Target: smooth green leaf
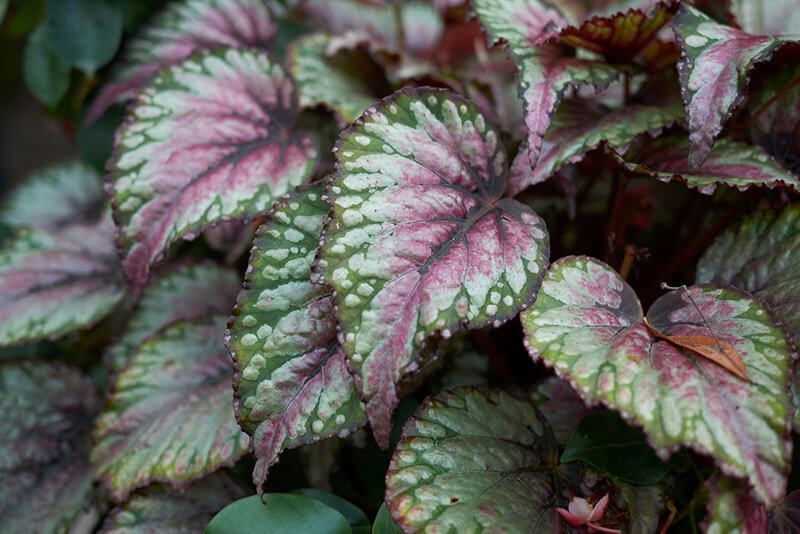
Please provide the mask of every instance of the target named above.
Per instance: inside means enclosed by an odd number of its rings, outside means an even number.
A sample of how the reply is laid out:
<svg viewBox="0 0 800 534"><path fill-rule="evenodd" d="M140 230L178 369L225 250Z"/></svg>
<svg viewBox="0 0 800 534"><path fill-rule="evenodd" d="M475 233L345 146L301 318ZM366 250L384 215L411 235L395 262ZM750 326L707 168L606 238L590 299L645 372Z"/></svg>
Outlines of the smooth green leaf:
<svg viewBox="0 0 800 534"><path fill-rule="evenodd" d="M372 534L403 534L403 530L392 518L385 503L382 503L375 518L372 528Z"/></svg>
<svg viewBox="0 0 800 534"><path fill-rule="evenodd" d="M273 493L261 497L254 495L237 501L227 506L215 516L205 529L204 534L299 534L303 533L324 534L349 534L351 530L347 520L342 514L317 500L300 495Z"/></svg>
<svg viewBox="0 0 800 534"><path fill-rule="evenodd" d="M84 115L78 122L76 136L79 151L82 159L91 165L99 172L105 172L107 162L112 154L115 132L122 122L124 114L123 106L113 106L101 117L95 122L88 124L83 120Z"/></svg>
<svg viewBox="0 0 800 534"><path fill-rule="evenodd" d="M121 41L123 26L123 12L121 0L49 0L47 6L46 19L47 38L53 50L66 64L74 66L91 75L108 62L115 54Z"/></svg>
<svg viewBox="0 0 800 534"><path fill-rule="evenodd" d="M53 52L49 43L44 25L39 25L29 36L23 54L23 77L27 87L35 97L50 107L55 107L67 91L70 84L70 65L63 62L57 54Z"/></svg>
<svg viewBox="0 0 800 534"><path fill-rule="evenodd" d="M339 512L344 516L350 525L354 534L368 534L370 531L370 523L368 518L364 512L358 507L350 502L332 493L314 488L304 488L293 491L292 493L306 496L317 500Z"/></svg>

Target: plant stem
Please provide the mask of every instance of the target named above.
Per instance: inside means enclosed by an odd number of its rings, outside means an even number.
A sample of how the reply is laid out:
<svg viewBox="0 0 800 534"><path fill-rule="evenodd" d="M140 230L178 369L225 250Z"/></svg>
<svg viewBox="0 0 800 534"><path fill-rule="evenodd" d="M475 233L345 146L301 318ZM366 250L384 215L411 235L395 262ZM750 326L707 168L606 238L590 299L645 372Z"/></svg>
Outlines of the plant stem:
<svg viewBox="0 0 800 534"><path fill-rule="evenodd" d="M398 50L402 57L405 53L405 30L403 20L402 4L399 2L395 2L393 6L395 22L397 29Z"/></svg>
<svg viewBox="0 0 800 534"><path fill-rule="evenodd" d="M606 255L606 261L608 261L618 245L624 241L624 237L625 223L624 219L625 209L625 195L629 179L627 173L621 173L616 175L612 186L611 197L613 199L606 229L606 234L609 238L609 246Z"/></svg>
<svg viewBox="0 0 800 534"><path fill-rule="evenodd" d="M629 244L625 246L625 253L619 273L621 277L626 281L636 256L636 246Z"/></svg>

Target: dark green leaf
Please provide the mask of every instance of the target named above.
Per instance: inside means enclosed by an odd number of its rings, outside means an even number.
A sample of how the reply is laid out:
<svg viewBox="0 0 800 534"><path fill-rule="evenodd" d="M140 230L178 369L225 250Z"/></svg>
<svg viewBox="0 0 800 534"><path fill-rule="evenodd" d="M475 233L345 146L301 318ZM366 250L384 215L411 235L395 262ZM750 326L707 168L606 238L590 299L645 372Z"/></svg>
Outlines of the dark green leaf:
<svg viewBox="0 0 800 534"><path fill-rule="evenodd" d="M305 496L317 500L341 513L349 523L354 534L362 533L367 534L370 532L370 523L368 518L364 512L358 507L350 502L332 493L313 488L304 488L293 491L293 493Z"/></svg>
<svg viewBox="0 0 800 534"><path fill-rule="evenodd" d="M55 106L67 91L70 83L70 67L54 54L48 42L44 25L39 25L29 36L23 54L23 77L27 87L35 97L50 107Z"/></svg>
<svg viewBox="0 0 800 534"><path fill-rule="evenodd" d="M104 172L106 163L112 152L115 132L122 122L124 111L123 106L112 106L98 119L89 125L82 119L78 122L77 137L78 148L82 159L99 171Z"/></svg>
<svg viewBox="0 0 800 534"><path fill-rule="evenodd" d="M394 521L388 511L386 504L384 502L378 511L373 525L372 534L402 534L403 530Z"/></svg>
<svg viewBox="0 0 800 534"><path fill-rule="evenodd" d="M46 19L47 36L55 53L66 63L74 66L91 75L108 62L115 54L120 44L123 26L123 10L120 0L50 0L47 6Z"/></svg>
<svg viewBox="0 0 800 534"><path fill-rule="evenodd" d="M629 426L613 411L601 411L588 414L582 420L568 442L561 458L562 463L582 460L597 469L610 474L626 482L643 485L653 484L661 480L669 472L670 467L659 459L647 443L644 434L640 429Z"/></svg>
<svg viewBox="0 0 800 534"><path fill-rule="evenodd" d="M259 496L255 495L236 501L226 507L215 516L205 530L205 534L299 534L303 533L324 534L349 534L351 530L344 516L337 511L316 500L299 495L274 493L264 495L264 504Z"/></svg>

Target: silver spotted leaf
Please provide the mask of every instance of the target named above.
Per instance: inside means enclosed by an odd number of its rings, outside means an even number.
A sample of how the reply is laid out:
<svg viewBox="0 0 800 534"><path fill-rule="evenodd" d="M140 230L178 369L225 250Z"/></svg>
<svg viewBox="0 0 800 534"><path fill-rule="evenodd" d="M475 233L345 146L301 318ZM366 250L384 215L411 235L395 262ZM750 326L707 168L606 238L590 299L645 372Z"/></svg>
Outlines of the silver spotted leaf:
<svg viewBox="0 0 800 534"><path fill-rule="evenodd" d="M233 373L230 357L223 343L224 318L219 317L174 324L142 344L116 378L105 406L94 427L94 446L91 457L99 478L104 481L117 501L123 501L132 490L156 481L169 483L179 489L221 467L233 465L247 450L249 440L236 423L232 401L231 380Z"/></svg>
<svg viewBox="0 0 800 534"><path fill-rule="evenodd" d="M446 339L457 329L504 323L532 300L549 258L549 240L544 221L529 208L503 195L508 181L508 160L497 131L474 105L449 92L432 89L404 89L366 111L358 121L342 134L336 146L337 172L327 191L333 207L317 266L320 274L334 289L341 340L378 443L387 447L392 412L398 401L397 384L421 367L420 351L428 338L440 332Z"/></svg>
<svg viewBox="0 0 800 534"><path fill-rule="evenodd" d="M127 44L120 60L114 67L110 78L94 99L87 113L86 119L90 124L98 118L113 104L134 98L158 71L181 62L194 52L226 46L241 48L266 48L278 31L265 0L179 0L169 4L149 22L142 26Z"/></svg>
<svg viewBox="0 0 800 534"><path fill-rule="evenodd" d="M336 435L344 436L365 424L363 406L346 365L345 355L337 339L333 297L330 287L310 283L311 267L329 209L323 197L325 184L317 183L294 191L276 202L267 222L259 228L251 254L248 272L229 326L227 341L237 369L234 381L237 415L242 428L253 436L252 444L257 460L253 479L260 488L267 475L267 469L276 462L282 451Z"/></svg>
<svg viewBox="0 0 800 534"><path fill-rule="evenodd" d="M176 266L155 278L144 289L122 335L114 341L107 353L107 362L113 373L121 370L135 351L143 342L176 323L227 314L233 306L237 294L241 286L240 276L233 271L208 263Z"/></svg>
<svg viewBox="0 0 800 534"><path fill-rule="evenodd" d="M28 361L0 365L0 512L3 533L18 534L34 532L66 532L71 529L91 531L100 513L94 503L92 484L92 470L88 460L88 431L98 406L93 384L75 369L60 364Z"/></svg>
<svg viewBox="0 0 800 534"><path fill-rule="evenodd" d="M317 150L310 136L293 128L298 109L294 85L283 69L261 52L223 48L197 54L161 72L129 108L125 122L117 133L115 153L109 164L111 177L110 192L119 233L118 242L122 251L124 272L135 290L140 290L148 276L151 264L163 257L170 245L181 239L189 239L205 228L224 220L250 218L267 211L276 198L308 178L316 164Z"/></svg>
<svg viewBox="0 0 800 534"><path fill-rule="evenodd" d="M653 336L643 324L643 314L637 295L617 273L598 260L585 257L567 257L551 265L533 306L521 314L526 344L532 357L553 367L558 375L570 381L588 405L603 403L620 412L628 421L644 428L649 442L664 460L681 445L712 456L724 473L747 479L759 499L771 505L779 501L785 492L791 447L789 435L791 404L787 388L793 353L783 333L760 302L738 290L696 286L671 291L654 302L646 316L651 326L664 335L700 336L729 343L740 355L750 381L742 380L719 365Z"/></svg>

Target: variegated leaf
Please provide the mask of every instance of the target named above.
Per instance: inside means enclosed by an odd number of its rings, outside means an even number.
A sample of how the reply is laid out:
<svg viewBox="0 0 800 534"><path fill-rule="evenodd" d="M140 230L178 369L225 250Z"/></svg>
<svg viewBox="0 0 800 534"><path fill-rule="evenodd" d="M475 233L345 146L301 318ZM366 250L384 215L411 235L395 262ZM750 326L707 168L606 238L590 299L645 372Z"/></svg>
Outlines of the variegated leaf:
<svg viewBox="0 0 800 534"><path fill-rule="evenodd" d="M775 35L795 33L800 25L800 12L797 8L797 3L793 0L726 0L735 22L748 33L760 35Z"/></svg>
<svg viewBox="0 0 800 534"><path fill-rule="evenodd" d="M313 170L318 152L310 136L293 128L298 111L294 85L282 68L260 52L224 48L201 53L160 73L129 110L126 122L117 133L116 152L111 162L111 190L115 218L120 228L118 241L123 251L123 270L136 291L146 281L151 264L163 256L171 244L182 238L189 238L210 225L223 220L251 217L267 210L275 198L306 179Z"/></svg>
<svg viewBox="0 0 800 534"><path fill-rule="evenodd" d="M539 160L535 167L531 168L529 155L523 146L512 163L509 193L515 194L529 186L545 181L564 165L580 161L586 153L604 144L616 150L624 152L631 141L644 132L656 136L665 128L680 120L684 114L680 102L664 103L657 105L631 104L613 111L593 101L575 99L565 102L553 116L553 121L544 138Z"/></svg>
<svg viewBox="0 0 800 534"><path fill-rule="evenodd" d="M107 210L99 222L91 224L73 224L52 232L29 228L20 228L0 252L0 346L59 336L74 330L91 327L112 310L125 294L125 286L120 269L113 237L114 227Z"/></svg>
<svg viewBox="0 0 800 534"><path fill-rule="evenodd" d="M620 74L615 67L602 62L588 60L566 55L561 48L553 45L538 45L556 34L554 29L567 25L567 21L559 11L537 0L475 0L474 8L492 42L505 41L509 51L519 70L520 95L524 102L525 122L528 132L529 157L533 166L538 162L543 138L550 124L551 117L567 89L582 84L607 85Z"/></svg>
<svg viewBox="0 0 800 534"><path fill-rule="evenodd" d="M709 154L716 138L733 111L742 103L750 69L758 62L767 60L781 45L800 40L800 35L775 37L749 34L741 30L718 23L700 11L684 3L673 22L683 51L683 56L678 67L689 126L691 147L688 160L692 167L699 166Z"/></svg>
<svg viewBox="0 0 800 534"><path fill-rule="evenodd" d="M324 184L316 184L295 191L276 202L268 222L261 226L254 243L244 287L238 298L227 339L237 370L234 381L237 415L242 428L253 436L253 448L258 459L254 473L254 482L260 487L267 475L268 468L277 461L281 451L335 435L344 436L363 425L365 418L362 405L346 365L345 356L337 340L331 288L310 283L311 265L317 250L323 225L328 213L328 205L323 198Z"/></svg>
<svg viewBox="0 0 800 534"><path fill-rule="evenodd" d="M726 474L747 478L760 500L773 505L784 495L791 446L787 431L791 404L787 389L792 353L784 335L761 303L738 290L695 286L672 291L659 298L651 307L646 318L655 329L667 335L700 335L725 341L736 349L746 366L750 382L739 379L720 366L651 335L642 323L643 315L638 298L624 280L608 266L592 258L572 257L555 262L547 273L534 305L522 314L526 345L533 358L553 366L559 376L572 382L587 404L603 403L619 411L629 421L643 427L650 443L664 460L679 446L687 446L713 457Z"/></svg>
<svg viewBox="0 0 800 534"><path fill-rule="evenodd" d="M25 226L48 231L58 230L69 224L94 222L102 212L106 202L100 177L90 166L79 162L71 162L52 166L31 176L28 180L10 194L0 205L0 223L16 228Z"/></svg>
<svg viewBox="0 0 800 534"><path fill-rule="evenodd" d="M115 500L123 501L132 490L156 481L169 483L179 489L221 467L231 465L246 452L249 438L241 431L234 417L231 386L232 369L229 355L222 341L224 318L176 323L141 345L123 370L117 376L106 404L95 425L92 461L100 478L107 484Z"/></svg>
<svg viewBox="0 0 800 534"><path fill-rule="evenodd" d="M508 178L507 158L498 134L474 105L448 92L434 89L402 90L368 111L341 136L336 148L339 169L328 191L333 208L318 266L326 282L334 288L343 344L378 442L387 447L392 410L398 401L396 384L420 367L419 350L430 336L440 332L447 338L456 328L500 324L514 316L534 295L549 257L549 241L544 222L530 208L503 196Z"/></svg>
<svg viewBox="0 0 800 534"><path fill-rule="evenodd" d="M220 267L210 263L178 266L165 273L146 286L121 337L114 342L108 352L108 363L112 371L117 372L125 365L134 352L144 341L176 323L227 314L232 308L241 285L240 277L234 271Z"/></svg>
<svg viewBox="0 0 800 534"><path fill-rule="evenodd" d="M189 486L185 491L177 491L168 487L156 485L150 487L116 508L106 518L100 532L104 534L184 534L190 532L201 532L217 512L233 501L246 496L247 492L224 473L217 473Z"/></svg>
<svg viewBox="0 0 800 534"><path fill-rule="evenodd" d="M329 54L327 48L331 39L330 35L318 33L301 37L290 46L288 54L289 70L297 84L300 106L307 107L325 105L334 111L344 123L349 123L356 119L366 108L377 100L370 83L377 77L381 76L381 72L376 72L369 56L359 49L344 50Z"/></svg>
<svg viewBox="0 0 800 534"><path fill-rule="evenodd" d="M18 534L34 532L67 532L72 526L78 531L91 531L101 512L93 506L92 473L88 460L88 445L87 432L97 408L97 401L93 385L76 370L63 365L39 361L7 364L0 365L0 471L0 514L3 532Z"/></svg>
<svg viewBox="0 0 800 534"><path fill-rule="evenodd" d="M157 72L166 67L180 63L196 51L216 48L221 46L266 48L277 32L277 28L264 0L180 0L170 4L149 23L143 26L128 43L121 59L115 68L108 83L102 88L92 103L86 117L87 122L92 123L103 114L112 104L133 98Z"/></svg>
<svg viewBox="0 0 800 534"><path fill-rule="evenodd" d="M764 186L770 188L778 186L796 190L800 189L800 179L780 166L760 147L737 142L726 138L718 141L708 157L697 167L692 167L689 142L684 136L674 135L660 138L652 142L645 142L630 151L620 160L623 166L633 172L645 173L664 181L678 179L706 194L711 194L719 184L745 190L753 186Z"/></svg>

